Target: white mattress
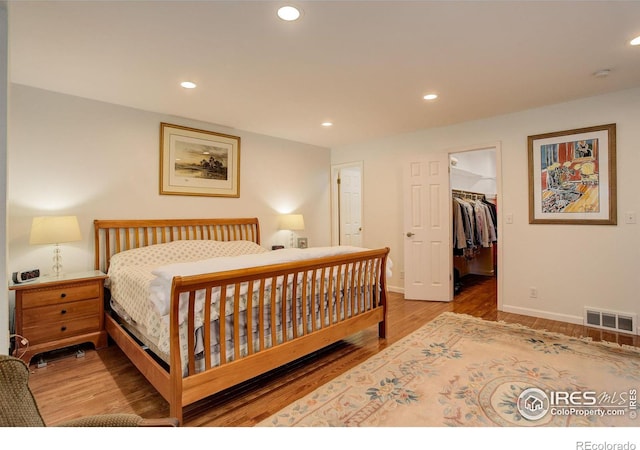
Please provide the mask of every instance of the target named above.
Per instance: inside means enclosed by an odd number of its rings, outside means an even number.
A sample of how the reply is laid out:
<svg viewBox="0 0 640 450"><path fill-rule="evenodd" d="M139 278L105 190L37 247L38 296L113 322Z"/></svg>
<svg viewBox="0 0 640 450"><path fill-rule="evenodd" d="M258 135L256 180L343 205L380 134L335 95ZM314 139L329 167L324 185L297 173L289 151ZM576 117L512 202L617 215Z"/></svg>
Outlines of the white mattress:
<svg viewBox="0 0 640 450"><path fill-rule="evenodd" d="M247 241L180 240L169 243L153 245L121 252L111 257L106 285L110 290L114 310L131 325L135 327L147 343L156 347L159 352L165 356L169 354L168 337L168 317L163 317L154 307L150 299L150 284L156 277L153 271L169 264L192 262L215 257L227 257L248 254L264 253L268 251L254 242Z"/></svg>
<svg viewBox="0 0 640 450"><path fill-rule="evenodd" d="M110 263L108 287L111 291L112 307L135 331L136 336L146 344L164 361L168 363L169 347L169 305L171 281L175 275L190 275L280 263L366 250L362 248L344 246L303 249L288 249L269 252L255 243L247 241L178 241L125 251L113 256ZM233 327L233 292L227 292L226 306L226 334L227 360L234 360ZM247 290L246 286L241 288L240 305L240 354L247 354L247 336L244 330L246 322ZM218 320L218 302L212 302L212 361L215 366L219 363ZM256 349L259 345L258 306L252 306L253 326L252 332L253 344ZM271 317L269 305L266 305L264 328L267 348L271 346ZM182 365L186 365L188 350L186 346L186 324L181 316ZM280 309L278 305L276 317L276 333L278 341L283 339ZM301 333L303 326L301 302L298 297L296 325ZM196 306L196 328L202 324L202 307ZM196 353L202 352L201 330L197 331ZM320 302L316 300L315 305L317 326L320 324ZM285 328L290 339L293 335L293 328L289 317ZM308 327L311 323L311 306L308 302L306 322ZM258 286L254 286L253 305L258 305ZM334 318L343 315L343 310L330 312ZM279 279L275 288L281 290L284 280ZM287 308L290 312L292 300L289 296ZM347 314L351 314L349 304ZM289 279L289 295L291 290ZM362 305L367 308L372 305Z"/></svg>

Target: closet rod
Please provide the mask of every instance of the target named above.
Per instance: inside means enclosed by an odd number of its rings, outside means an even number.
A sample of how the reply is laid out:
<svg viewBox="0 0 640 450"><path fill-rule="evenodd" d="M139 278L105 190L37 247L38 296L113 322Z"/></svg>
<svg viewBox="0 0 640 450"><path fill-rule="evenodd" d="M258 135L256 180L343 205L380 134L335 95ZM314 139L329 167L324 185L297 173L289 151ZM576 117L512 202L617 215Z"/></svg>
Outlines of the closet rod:
<svg viewBox="0 0 640 450"><path fill-rule="evenodd" d="M455 197L457 195L467 197L465 198L482 199L486 199L486 195L482 193L475 192L462 190L452 189L452 193Z"/></svg>

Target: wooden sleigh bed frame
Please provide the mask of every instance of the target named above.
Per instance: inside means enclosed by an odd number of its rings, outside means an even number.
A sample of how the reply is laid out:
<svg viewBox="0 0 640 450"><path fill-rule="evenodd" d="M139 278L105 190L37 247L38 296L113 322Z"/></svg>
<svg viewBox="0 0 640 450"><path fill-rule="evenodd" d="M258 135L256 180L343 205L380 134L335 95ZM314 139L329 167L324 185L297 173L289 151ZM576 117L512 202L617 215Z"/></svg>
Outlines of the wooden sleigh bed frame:
<svg viewBox="0 0 640 450"><path fill-rule="evenodd" d="M183 407L314 352L371 326L377 325L380 338L386 338L387 295L386 276L388 248L384 248L296 262L233 270L223 272L173 278L171 289L169 370L150 354L122 325L117 316L109 311L105 313L105 325L107 333L143 375L168 402L171 416L183 422ZM235 289L235 306L239 303L237 296L242 283L249 286L249 292L260 291L259 310L265 310L262 301L271 303L271 314L280 307L284 316L286 300L278 302L277 295L285 296L286 286L278 295L274 288L269 295L264 295L264 285L279 278L298 280L289 289L289 295L300 299L303 310L309 291L312 298L324 296L345 314L327 314L328 324L321 319L303 327L302 333L294 327L292 338L283 333L281 342L276 342L274 333L270 346L265 345L263 327L259 326L261 343L258 350L249 342L247 354L226 362L224 345L220 345L220 365L212 365L210 354L210 339L215 327L210 326L209 307L204 307L204 369L197 372L195 355L191 351L186 369L179 353L179 299L182 292L189 296L188 348L194 348L194 300L197 292L206 292L206 301L211 302L213 288L218 288L222 298L227 289ZM259 222L256 218L234 219L103 220L94 220L95 242L95 269L107 273L111 256L122 251L180 240L215 240L219 241L246 240L260 244ZM238 345L239 315L236 308L233 320L235 355L240 355ZM353 303L360 301L357 292L367 297L364 308ZM225 337L225 320L220 320L219 336ZM307 278L320 280L316 289L315 283L306 285ZM303 317L307 314L315 314L312 307L309 311L300 311ZM224 317L224 302L220 302L222 310L219 316ZM247 318L247 326L250 330L252 318ZM262 311L258 320L264 319ZM292 304L295 313L296 302Z"/></svg>

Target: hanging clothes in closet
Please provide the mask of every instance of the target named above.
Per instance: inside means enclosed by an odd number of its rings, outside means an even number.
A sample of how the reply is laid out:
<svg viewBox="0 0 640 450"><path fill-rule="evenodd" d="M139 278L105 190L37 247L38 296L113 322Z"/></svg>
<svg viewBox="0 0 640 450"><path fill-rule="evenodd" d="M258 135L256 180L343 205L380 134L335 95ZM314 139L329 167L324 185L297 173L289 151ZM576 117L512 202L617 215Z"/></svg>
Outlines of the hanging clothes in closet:
<svg viewBox="0 0 640 450"><path fill-rule="evenodd" d="M496 264L497 226L497 210L495 204L487 200L484 194L458 190L453 190L453 241L454 267L454 294L458 294L463 287L463 277L468 274L487 275L495 275Z"/></svg>
<svg viewBox="0 0 640 450"><path fill-rule="evenodd" d="M486 195L477 193L453 190L453 243L454 255L463 256L468 259L474 258L481 248L491 248L497 241L497 216L496 205L486 200Z"/></svg>

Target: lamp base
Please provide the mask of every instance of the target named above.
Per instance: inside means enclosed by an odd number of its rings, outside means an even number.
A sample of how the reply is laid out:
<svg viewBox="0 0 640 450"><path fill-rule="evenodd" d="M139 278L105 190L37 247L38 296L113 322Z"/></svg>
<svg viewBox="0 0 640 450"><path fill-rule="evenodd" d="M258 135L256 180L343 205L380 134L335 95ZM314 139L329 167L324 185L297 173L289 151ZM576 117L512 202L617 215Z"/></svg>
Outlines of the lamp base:
<svg viewBox="0 0 640 450"><path fill-rule="evenodd" d="M63 268L62 263L62 257L61 250L59 244L56 244L54 248L53 258L52 275L54 277L59 277L63 275L62 268Z"/></svg>

